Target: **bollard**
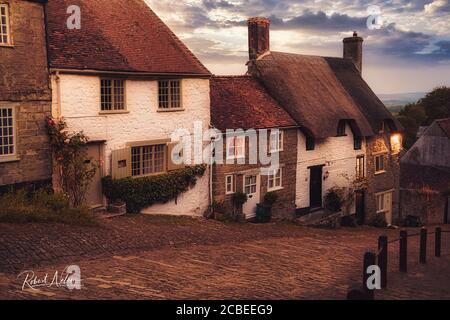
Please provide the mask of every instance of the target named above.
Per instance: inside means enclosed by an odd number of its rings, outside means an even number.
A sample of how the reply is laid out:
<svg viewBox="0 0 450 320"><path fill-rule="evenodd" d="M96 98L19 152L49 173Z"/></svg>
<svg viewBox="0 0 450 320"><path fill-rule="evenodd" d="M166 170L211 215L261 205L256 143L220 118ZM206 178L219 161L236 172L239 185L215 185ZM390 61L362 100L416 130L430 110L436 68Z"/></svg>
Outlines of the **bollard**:
<svg viewBox="0 0 450 320"><path fill-rule="evenodd" d="M400 245L399 262L400 260L399 267L399 271L402 272L407 272L407 243L408 237L407 232L406 230L402 230L401 232L400 230Z"/></svg>
<svg viewBox="0 0 450 320"><path fill-rule="evenodd" d="M386 289L387 285L387 280L388 258L388 237L386 236L380 236L379 239L379 247L378 264L379 268L380 266L381 274L381 287Z"/></svg>
<svg viewBox="0 0 450 320"><path fill-rule="evenodd" d="M440 227L437 227L435 231L435 256L437 257L441 257L441 235L442 231Z"/></svg>
<svg viewBox="0 0 450 320"><path fill-rule="evenodd" d="M367 296L368 301L369 300L374 300L374 296L375 290L370 290L367 286L367 281L369 277L367 271L370 266L376 265L376 255L372 252L366 252L364 256L363 271L363 288Z"/></svg>
<svg viewBox="0 0 450 320"><path fill-rule="evenodd" d="M424 264L426 263L427 253L427 230L426 228L422 228L420 232L420 263Z"/></svg>

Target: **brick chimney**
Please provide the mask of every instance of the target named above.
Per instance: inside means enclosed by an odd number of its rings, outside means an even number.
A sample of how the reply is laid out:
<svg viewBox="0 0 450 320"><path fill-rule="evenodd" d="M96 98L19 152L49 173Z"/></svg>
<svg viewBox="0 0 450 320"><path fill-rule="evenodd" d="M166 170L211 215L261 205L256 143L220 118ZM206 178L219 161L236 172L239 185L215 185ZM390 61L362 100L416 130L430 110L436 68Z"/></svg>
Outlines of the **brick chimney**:
<svg viewBox="0 0 450 320"><path fill-rule="evenodd" d="M362 50L363 38L358 36L357 32L355 30L352 37L345 38L343 41L344 43L344 54L343 52L344 59L351 59L359 70L360 74L362 73L362 62L363 54Z"/></svg>
<svg viewBox="0 0 450 320"><path fill-rule="evenodd" d="M249 54L250 60L256 60L257 58L265 53L270 51L270 21L268 18L258 17L253 17L248 20L248 27L249 49Z"/></svg>

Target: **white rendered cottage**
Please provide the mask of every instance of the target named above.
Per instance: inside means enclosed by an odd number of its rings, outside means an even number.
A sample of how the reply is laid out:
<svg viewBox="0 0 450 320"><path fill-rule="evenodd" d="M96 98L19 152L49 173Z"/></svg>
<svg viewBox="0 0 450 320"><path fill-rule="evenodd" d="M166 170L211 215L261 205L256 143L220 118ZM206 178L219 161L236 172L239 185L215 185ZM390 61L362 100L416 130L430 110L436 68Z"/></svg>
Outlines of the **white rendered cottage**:
<svg viewBox="0 0 450 320"><path fill-rule="evenodd" d="M171 144L171 135L175 130L183 128L193 132L194 122L201 121L204 130L208 129L210 118L209 72L185 46L142 0L123 1L119 0L79 0L75 1L49 0L48 5L48 21L49 55L53 97L52 113L54 117L63 117L67 122L71 131L83 131L90 139L89 156L103 164L94 180L87 200L92 207L106 205L101 188L101 176L110 175L114 178L139 177L163 173L176 167L168 156ZM181 195L177 200L145 209L142 213L201 215L208 208L209 176L207 171L193 189ZM81 29L67 29L66 21L69 16L66 11L70 5L79 5L81 16Z"/></svg>

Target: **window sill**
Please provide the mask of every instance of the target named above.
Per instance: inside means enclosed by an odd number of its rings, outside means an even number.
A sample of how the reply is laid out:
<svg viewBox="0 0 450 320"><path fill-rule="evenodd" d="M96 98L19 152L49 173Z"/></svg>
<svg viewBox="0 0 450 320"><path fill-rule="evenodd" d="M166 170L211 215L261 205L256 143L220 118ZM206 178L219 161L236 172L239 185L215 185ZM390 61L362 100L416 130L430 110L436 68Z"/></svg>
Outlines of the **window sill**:
<svg viewBox="0 0 450 320"><path fill-rule="evenodd" d="M6 163L15 162L19 162L20 160L20 158L16 156L7 156L5 157L0 157L0 163Z"/></svg>
<svg viewBox="0 0 450 320"><path fill-rule="evenodd" d="M270 149L269 154L279 153L283 152L283 149L279 149L281 150L271 150Z"/></svg>
<svg viewBox="0 0 450 320"><path fill-rule="evenodd" d="M268 192L274 192L284 190L284 187L276 187L274 188L269 189L268 187Z"/></svg>
<svg viewBox="0 0 450 320"><path fill-rule="evenodd" d="M135 176L131 176L131 178L136 179L150 177L166 174L169 171L165 171L163 172L154 173L150 174L142 175Z"/></svg>
<svg viewBox="0 0 450 320"><path fill-rule="evenodd" d="M127 110L117 110L115 111L100 111L99 114L102 115L121 114L128 114L131 112Z"/></svg>
<svg viewBox="0 0 450 320"><path fill-rule="evenodd" d="M386 171L385 170L381 171L375 172L375 175L381 175L386 173Z"/></svg>
<svg viewBox="0 0 450 320"><path fill-rule="evenodd" d="M183 108L169 108L167 109L157 109L158 114L159 113L176 112L181 112L186 110Z"/></svg>
<svg viewBox="0 0 450 320"><path fill-rule="evenodd" d="M247 157L243 156L232 156L228 157L227 155L226 160L237 160L244 159Z"/></svg>
<svg viewBox="0 0 450 320"><path fill-rule="evenodd" d="M16 47L12 44L0 44L0 48L8 48L13 49Z"/></svg>

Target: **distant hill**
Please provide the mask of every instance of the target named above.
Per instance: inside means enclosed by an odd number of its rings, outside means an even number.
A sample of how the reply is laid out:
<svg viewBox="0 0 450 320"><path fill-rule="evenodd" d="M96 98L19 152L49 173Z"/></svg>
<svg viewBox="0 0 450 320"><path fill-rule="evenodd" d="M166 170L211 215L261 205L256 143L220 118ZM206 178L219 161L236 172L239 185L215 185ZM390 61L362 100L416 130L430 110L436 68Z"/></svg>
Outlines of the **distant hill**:
<svg viewBox="0 0 450 320"><path fill-rule="evenodd" d="M424 92L413 92L411 93L386 94L377 94L380 99L392 113L397 114L406 104L418 102L417 101L422 98L427 94Z"/></svg>
<svg viewBox="0 0 450 320"><path fill-rule="evenodd" d="M411 93L407 93L389 94L378 94L378 96L383 102L387 107L398 106L403 106L409 103L413 103L424 97L427 94L424 92L415 92Z"/></svg>

